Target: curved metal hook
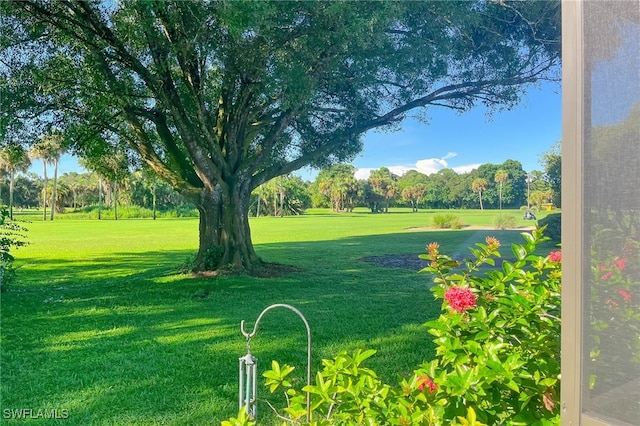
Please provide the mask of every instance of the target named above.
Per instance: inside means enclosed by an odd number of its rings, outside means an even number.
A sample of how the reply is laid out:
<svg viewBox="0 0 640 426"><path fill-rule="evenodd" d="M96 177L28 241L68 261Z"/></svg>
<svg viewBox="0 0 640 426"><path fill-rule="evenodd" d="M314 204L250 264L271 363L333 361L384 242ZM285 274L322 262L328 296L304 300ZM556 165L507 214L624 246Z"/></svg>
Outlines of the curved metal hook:
<svg viewBox="0 0 640 426"><path fill-rule="evenodd" d="M307 385L311 386L311 334L310 327L306 319L300 311L291 305L283 304L276 304L269 306L262 311L256 320L254 327L251 333L246 333L244 325L245 321L241 319L241 332L247 340L247 350L250 351L249 341L254 337L257 332L259 323L263 316L269 311L276 308L286 308L296 313L301 318L305 325L307 332L307 349L308 353L307 362ZM310 392L307 391L306 403L307 413L307 423L310 419Z"/></svg>

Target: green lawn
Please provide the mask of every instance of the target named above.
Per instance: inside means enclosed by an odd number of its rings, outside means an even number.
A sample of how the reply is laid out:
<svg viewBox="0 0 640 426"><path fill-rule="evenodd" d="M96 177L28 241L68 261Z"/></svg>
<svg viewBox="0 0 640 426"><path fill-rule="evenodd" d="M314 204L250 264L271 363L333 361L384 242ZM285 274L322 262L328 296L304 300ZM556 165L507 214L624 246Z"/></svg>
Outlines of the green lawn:
<svg viewBox="0 0 640 426"><path fill-rule="evenodd" d="M339 215L317 209L298 217L251 219L252 233L257 252L267 261L296 265L301 271L279 278L261 279L246 277L195 278L179 271L197 250L197 219L129 220L62 220L27 223L30 246L18 250L19 281L1 294L1 407L3 424L132 425L170 424L175 425L217 424L237 411L238 358L247 350L238 324L245 319L250 330L258 314L271 303L288 303L303 311L312 329L314 372L322 359L335 355L339 350L365 347L379 350L368 365L389 381L411 372L420 362L433 356L431 341L422 324L440 313L429 291L429 277L412 270L381 267L359 260L366 255L421 254L427 242L440 241L443 253L468 253L467 247L493 234L506 244L521 241L518 231L440 231L419 229L430 225L434 211L415 213L398 209L389 214L370 215L363 210ZM251 346L262 371L274 359L294 365L303 381L306 359L306 332L297 315L282 309L267 313ZM34 418L40 410L67 410L68 419L7 420L11 410L31 409ZM497 211L450 211L461 215L466 224L490 225ZM268 408L263 403L258 407L260 419L268 418ZM522 226L532 224L521 220L521 211L512 211ZM266 388L259 388L260 397L267 397Z"/></svg>

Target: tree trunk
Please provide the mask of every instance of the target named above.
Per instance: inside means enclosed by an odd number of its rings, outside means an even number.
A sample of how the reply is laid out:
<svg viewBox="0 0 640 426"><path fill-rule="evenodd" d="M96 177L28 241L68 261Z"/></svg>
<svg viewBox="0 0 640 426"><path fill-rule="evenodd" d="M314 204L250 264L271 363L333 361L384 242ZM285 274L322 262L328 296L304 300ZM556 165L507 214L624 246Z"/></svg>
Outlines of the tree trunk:
<svg viewBox="0 0 640 426"><path fill-rule="evenodd" d="M115 180L113 184L112 197L114 213L114 220L118 220L118 184Z"/></svg>
<svg viewBox="0 0 640 426"><path fill-rule="evenodd" d="M260 184L258 196L257 203L256 217L260 217L260 206L262 195L262 189L264 188Z"/></svg>
<svg viewBox="0 0 640 426"><path fill-rule="evenodd" d="M156 220L156 206L157 202L156 185L157 184L153 183L152 188L152 202L153 216L153 220Z"/></svg>
<svg viewBox="0 0 640 426"><path fill-rule="evenodd" d="M47 171L46 162L43 158L43 175L44 179L43 196L43 221L47 221L47 186L48 182L47 177Z"/></svg>
<svg viewBox="0 0 640 426"><path fill-rule="evenodd" d="M11 170L10 174L10 178L9 199L9 216L11 220L14 220L13 213L13 196L14 190L15 172Z"/></svg>
<svg viewBox="0 0 640 426"><path fill-rule="evenodd" d="M57 199L57 183L58 163L58 159L54 158L53 160L54 166L54 176L53 181L52 198L52 202L50 216L50 220L53 221L54 219L54 213L56 209Z"/></svg>
<svg viewBox="0 0 640 426"><path fill-rule="evenodd" d="M482 192L480 190L479 194L479 198L481 210L483 210L482 196Z"/></svg>
<svg viewBox="0 0 640 426"><path fill-rule="evenodd" d="M248 216L251 191L248 178L235 177L224 184L219 184L213 189L202 189L197 200L193 200L199 211L199 251L193 267L194 271L201 271L208 270L252 273L261 262L252 245Z"/></svg>
<svg viewBox="0 0 640 426"><path fill-rule="evenodd" d="M98 220L102 219L101 218L102 202L103 197L102 184L102 180L100 177L98 183L99 189L99 193L98 212Z"/></svg>
<svg viewBox="0 0 640 426"><path fill-rule="evenodd" d="M274 181L273 188L273 216L276 217L278 213L277 202L277 190L275 180L274 178L273 183Z"/></svg>

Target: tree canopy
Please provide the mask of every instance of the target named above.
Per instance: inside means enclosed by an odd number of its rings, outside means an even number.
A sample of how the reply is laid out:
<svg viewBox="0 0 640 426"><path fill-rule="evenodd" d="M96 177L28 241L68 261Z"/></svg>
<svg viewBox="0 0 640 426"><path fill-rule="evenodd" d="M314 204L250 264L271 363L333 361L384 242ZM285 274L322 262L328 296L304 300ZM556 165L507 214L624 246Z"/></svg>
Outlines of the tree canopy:
<svg viewBox="0 0 640 426"><path fill-rule="evenodd" d="M541 79L558 79L560 10L559 1L430 1L420 2L164 1L26 1L0 3L2 64L0 137L12 140L53 127L64 131L78 154L88 156L122 145L197 206L200 213L200 244L196 268L202 268L208 250L222 251L218 266L233 264L234 271L252 271L261 263L252 246L248 218L251 191L271 179L309 165L319 167L353 158L362 148L361 135L372 128L395 129L410 112L434 105L465 112L480 102L494 109L514 107L527 86Z"/></svg>

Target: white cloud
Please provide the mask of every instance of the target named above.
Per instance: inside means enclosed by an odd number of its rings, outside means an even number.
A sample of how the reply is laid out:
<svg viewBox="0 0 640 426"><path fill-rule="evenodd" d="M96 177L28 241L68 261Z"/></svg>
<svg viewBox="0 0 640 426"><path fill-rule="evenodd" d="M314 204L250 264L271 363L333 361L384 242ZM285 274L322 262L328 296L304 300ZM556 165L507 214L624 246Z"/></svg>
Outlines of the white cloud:
<svg viewBox="0 0 640 426"><path fill-rule="evenodd" d="M457 153L451 152L447 153L444 157L441 158L443 159L447 159L452 158L457 156Z"/></svg>
<svg viewBox="0 0 640 426"><path fill-rule="evenodd" d="M419 160L416 162L414 167L410 167L399 165L386 166L394 175L401 176L410 170L415 170L427 175L437 173L440 169L450 168L447 160L456 157L458 153L448 152L446 155L440 158L430 158ZM460 174L467 173L479 167L481 164L472 164L459 166L451 168L457 173ZM358 168L355 174L356 179L361 180L366 180L370 175L371 171L377 169L371 168Z"/></svg>
<svg viewBox="0 0 640 426"><path fill-rule="evenodd" d="M461 174L467 173L475 169L479 168L482 164L478 163L477 164L473 164L460 166L452 168L456 173Z"/></svg>
<svg viewBox="0 0 640 426"><path fill-rule="evenodd" d="M365 180L369 178L371 171L376 169L370 168L358 168L355 173L354 175L357 180Z"/></svg>
<svg viewBox="0 0 640 426"><path fill-rule="evenodd" d="M391 173L395 174L397 176L401 176L403 175L410 170L412 170L415 168L412 168L404 166L387 166Z"/></svg>
<svg viewBox="0 0 640 426"><path fill-rule="evenodd" d="M424 174L428 175L436 173L443 168L447 168L448 164L444 158L432 158L420 160L416 162L416 170Z"/></svg>

